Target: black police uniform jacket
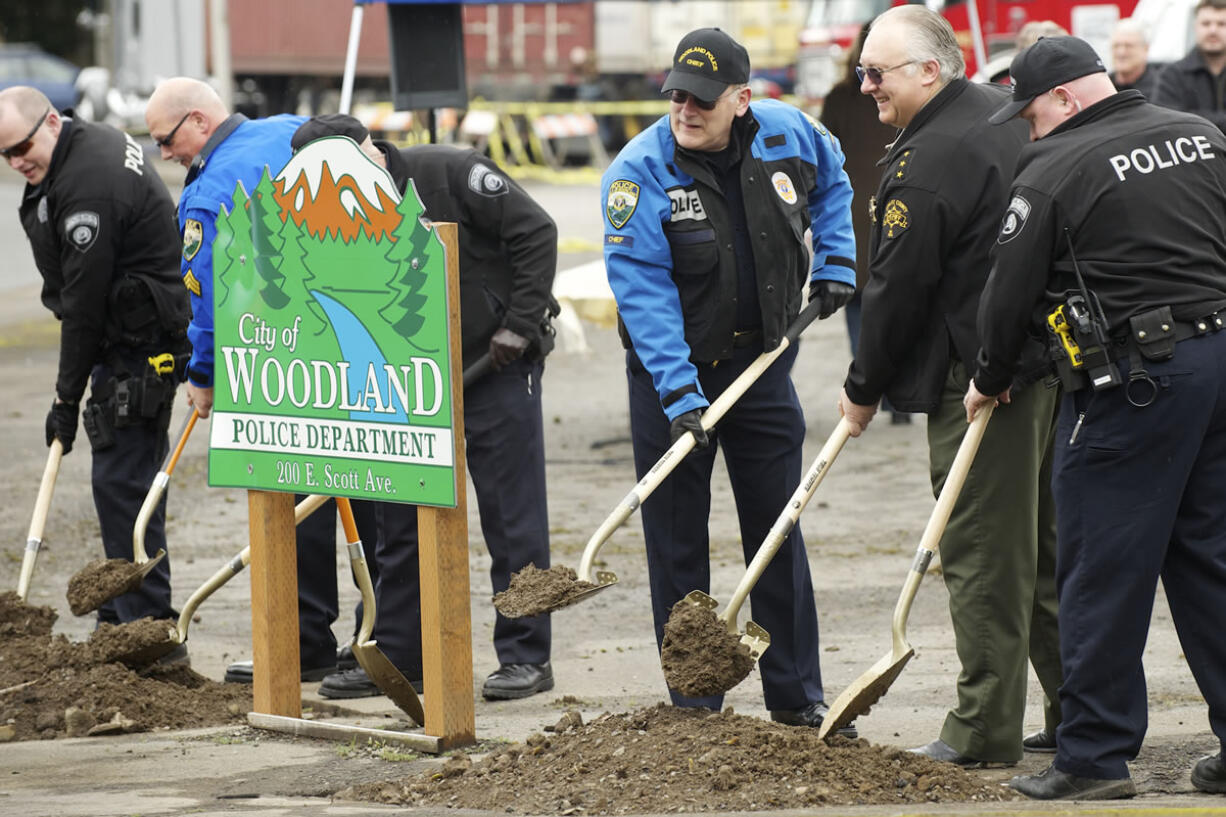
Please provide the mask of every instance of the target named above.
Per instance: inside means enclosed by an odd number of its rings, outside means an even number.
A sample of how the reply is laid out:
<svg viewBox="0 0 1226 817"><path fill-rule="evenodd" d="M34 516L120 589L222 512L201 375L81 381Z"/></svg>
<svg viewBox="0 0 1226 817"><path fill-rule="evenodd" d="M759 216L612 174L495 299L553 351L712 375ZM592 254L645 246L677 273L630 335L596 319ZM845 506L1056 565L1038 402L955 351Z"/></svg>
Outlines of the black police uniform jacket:
<svg viewBox="0 0 1226 817"><path fill-rule="evenodd" d="M937 409L953 355L972 369L979 343L975 326L979 298L989 271L989 253L998 231L1018 155L1027 137L1024 122L995 127L986 118L1008 99L1007 90L958 78L949 83L916 114L882 160L884 172L872 204L873 231L870 275L862 294L862 326L858 350L844 385L849 399L860 405L874 405L885 393L896 410L928 413Z"/></svg>
<svg viewBox="0 0 1226 817"><path fill-rule="evenodd" d="M1198 49L1193 48L1185 57L1164 67L1159 74L1156 81L1152 101L1163 106L1199 115L1209 120L1221 130L1226 131L1226 74L1214 75L1206 65Z"/></svg>
<svg viewBox="0 0 1226 817"><path fill-rule="evenodd" d="M402 192L411 179L429 221L458 223L458 230L463 364L466 369L488 351L489 340L502 326L531 341L530 352L540 348L540 329L549 301L557 263L557 232L555 222L525 190L474 150L441 145L421 145L398 150L388 142L374 142L385 155L389 173Z"/></svg>
<svg viewBox="0 0 1226 817"><path fill-rule="evenodd" d="M1123 91L1090 106L1024 149L994 252L994 266L981 302L978 320L983 343L975 383L983 394L996 394L1008 387L1019 345L1027 334L1045 333L1043 321L1054 303L1045 293L1060 293L1077 288L1069 242L1087 288L1098 296L1113 335L1127 334L1129 317L1163 306L1171 306L1174 319L1191 321L1226 307L1226 139L1215 126L1198 116L1149 105L1137 91Z"/></svg>
<svg viewBox="0 0 1226 817"><path fill-rule="evenodd" d="M66 116L45 179L38 185L27 185L19 210L21 222L30 241L35 261L44 281L40 299L62 322L57 395L66 402L79 402L93 366L104 361L113 345L143 340L150 345L163 336L182 334L189 319L188 295L178 274L180 242L173 201L160 177L146 161L142 148L131 136L108 126L78 121Z"/></svg>

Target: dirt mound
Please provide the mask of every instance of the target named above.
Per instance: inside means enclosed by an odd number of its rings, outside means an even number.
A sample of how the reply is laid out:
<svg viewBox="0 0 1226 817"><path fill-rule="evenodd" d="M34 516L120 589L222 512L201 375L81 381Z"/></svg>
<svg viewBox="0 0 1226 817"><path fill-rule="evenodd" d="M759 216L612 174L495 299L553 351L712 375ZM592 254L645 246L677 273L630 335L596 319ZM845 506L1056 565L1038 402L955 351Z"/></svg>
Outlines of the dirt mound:
<svg viewBox="0 0 1226 817"><path fill-rule="evenodd" d="M677 708L662 704L630 713L601 716L585 726L577 712L567 712L551 737L539 733L474 763L464 755L453 756L433 775L355 786L337 793L336 798L408 805L430 805L538 814L617 814L635 812L766 810L842 805L1013 800L1012 792L1000 785L985 785L960 768L894 749L835 737L829 744L816 738L816 730L784 726L732 713Z"/></svg>
<svg viewBox="0 0 1226 817"><path fill-rule="evenodd" d="M666 623L661 650L661 666L669 687L687 696L698 697L720 694L734 687L747 677L755 663L749 648L741 642L739 636L730 632L714 611L683 599L674 606Z"/></svg>
<svg viewBox="0 0 1226 817"><path fill-rule="evenodd" d="M567 606L577 597L597 586L588 581L578 581L576 570L565 566L555 566L542 571L532 563L521 570L513 574L507 589L494 595L493 603L497 610L507 617L515 618L537 615Z"/></svg>
<svg viewBox="0 0 1226 817"><path fill-rule="evenodd" d="M73 643L62 635L50 636L50 624L56 616L51 608L22 605L27 611L20 611L12 602L20 603L15 593L0 595L0 726L3 739L14 740L145 731L160 728L181 729L243 721L252 704L250 688L242 685L222 685L204 678L186 667L155 666L139 673L108 659L117 639L102 626L100 642ZM162 626L148 619L150 626Z"/></svg>

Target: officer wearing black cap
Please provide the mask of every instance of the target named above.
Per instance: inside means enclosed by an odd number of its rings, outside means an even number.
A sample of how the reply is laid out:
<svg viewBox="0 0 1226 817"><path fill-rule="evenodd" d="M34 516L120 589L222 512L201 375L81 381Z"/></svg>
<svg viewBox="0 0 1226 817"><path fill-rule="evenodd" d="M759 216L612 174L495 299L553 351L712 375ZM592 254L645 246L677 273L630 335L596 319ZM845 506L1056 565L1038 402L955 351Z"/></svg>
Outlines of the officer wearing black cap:
<svg viewBox="0 0 1226 817"><path fill-rule="evenodd" d="M411 180L430 221L458 223L463 364L466 372L493 369L464 387L465 452L476 492L494 592L506 590L512 573L530 564L546 570L550 561L541 396L543 360L554 344L548 317L557 311L550 292L556 269L557 233L553 220L528 193L475 150L426 144L399 150L388 142L371 140L365 127L353 117L338 114L316 117L300 126L291 140L294 150L317 138L340 135L353 139L371 159L385 167L403 192ZM381 571L376 585L377 615L374 637L385 654L410 679L422 678L417 506L394 503L377 504L379 534L374 554ZM520 699L553 688L550 617L511 619L497 613L493 640L500 666L485 679L482 692L486 699ZM326 677L319 691L327 697L352 697L379 693L360 667Z"/></svg>
<svg viewBox="0 0 1226 817"><path fill-rule="evenodd" d="M1058 572L1063 721L1056 734L1057 754L1050 769L1011 780L1011 786L1036 799L1110 799L1136 793L1127 766L1141 747L1146 721L1146 692L1142 659L1158 578L1162 580L1184 653L1208 708L1211 729L1226 744L1226 630L1222 625L1222 600L1226 598L1226 385L1226 182L1226 137L1204 118L1151 105L1135 90L1116 92L1093 48L1078 38L1043 39L1012 62L1013 99L991 118L1000 123L1017 115L1029 123L1032 141L1022 152L978 318L982 346L976 375L965 399L968 417L994 399L1007 402L1018 351L1029 337L1048 336L1066 388L1057 428L1054 479L1059 531ZM1226 793L1226 773L1220 752L1194 764L1191 783L1202 791Z"/></svg>
<svg viewBox="0 0 1226 817"><path fill-rule="evenodd" d="M874 20L861 55L861 92L875 99L881 121L903 129L880 163L884 170L872 205L873 227L869 278L862 295L863 319L859 349L848 370L839 408L858 430L871 420L883 393L897 409L926 413L930 476L934 491L943 485L966 431L962 401L979 345L974 319L1017 158L1025 142L1025 127L993 128L985 120L1008 96L1004 88L967 81L962 53L950 24L936 12L915 4L893 8ZM1022 755L1029 658L1048 697L1044 720L1053 730L1060 716L1053 703L1060 681L1054 586L1055 520L1049 484L1057 394L1020 377L1018 400L994 416L939 544L959 665L956 684L957 702L945 718L937 738L911 751L965 767L1016 763ZM1043 346L1032 355L1042 363Z"/></svg>
<svg viewBox="0 0 1226 817"><path fill-rule="evenodd" d="M0 91L0 156L27 180L19 213L43 281L42 300L61 322L56 396L46 421L46 443L59 439L65 455L72 451L82 415L81 402L88 382L91 389L82 420L92 451L92 486L105 554L109 558L133 560L133 528L147 492L168 450L167 430L174 398L186 361L187 294L177 275L177 232L170 195L135 139L109 126L86 122L56 110L41 91L20 85ZM112 623L129 622L145 617L172 618L169 562L163 559L135 590L101 606L98 619ZM144 540L150 556L165 547L165 495L150 520ZM185 648L175 656L186 659Z"/></svg>
<svg viewBox="0 0 1226 817"><path fill-rule="evenodd" d="M629 142L602 177L606 268L618 305L627 358L632 439L637 472L641 478L680 435L692 431L700 448L689 455L641 507L657 641L673 606L692 589L708 590L710 479L717 447L722 445L738 511L743 550L750 560L800 481L805 422L790 375L797 347L787 348L709 434L701 426L701 412L764 351L776 348L800 307L805 285L826 318L854 295L855 251L850 209L852 194L838 141L816 121L778 100L751 101L747 51L720 29L703 28L682 37L662 89L670 97L670 112ZM775 720L808 728L819 726L826 711L819 664L818 624L804 541L798 526L793 528L751 594L755 620L772 634L772 645L760 662L766 706ZM689 698L670 692L676 705L720 708L723 697ZM811 226L813 259L801 238Z"/></svg>

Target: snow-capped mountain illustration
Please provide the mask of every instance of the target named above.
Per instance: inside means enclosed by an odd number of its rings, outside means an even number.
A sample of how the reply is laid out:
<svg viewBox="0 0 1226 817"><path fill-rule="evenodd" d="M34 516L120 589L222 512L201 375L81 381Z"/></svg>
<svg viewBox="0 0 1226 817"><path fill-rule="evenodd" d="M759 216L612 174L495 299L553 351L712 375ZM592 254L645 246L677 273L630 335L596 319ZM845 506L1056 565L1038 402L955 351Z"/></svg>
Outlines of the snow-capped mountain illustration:
<svg viewBox="0 0 1226 817"><path fill-rule="evenodd" d="M344 137L328 137L309 143L295 154L275 178L276 198L283 209L291 212L295 220L311 234L321 238L334 236L347 243L362 232L375 241L388 237L395 240L391 234L401 219L395 208L401 197L388 172L370 160L351 139Z"/></svg>

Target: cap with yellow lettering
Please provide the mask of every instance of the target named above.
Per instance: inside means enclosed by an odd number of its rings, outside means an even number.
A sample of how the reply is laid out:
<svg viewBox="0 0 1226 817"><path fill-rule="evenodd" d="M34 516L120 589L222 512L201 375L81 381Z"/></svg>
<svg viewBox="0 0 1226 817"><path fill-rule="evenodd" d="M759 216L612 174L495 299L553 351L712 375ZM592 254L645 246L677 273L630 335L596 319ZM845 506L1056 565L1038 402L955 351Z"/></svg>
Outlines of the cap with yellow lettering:
<svg viewBox="0 0 1226 817"><path fill-rule="evenodd" d="M691 32L683 37L676 49L671 69L661 89L662 93L677 90L686 91L701 100L712 101L718 99L730 85L748 83L751 64L746 49L719 28L703 28Z"/></svg>

